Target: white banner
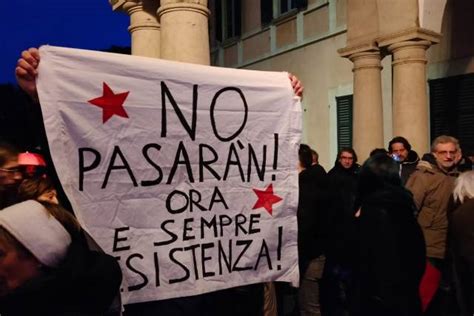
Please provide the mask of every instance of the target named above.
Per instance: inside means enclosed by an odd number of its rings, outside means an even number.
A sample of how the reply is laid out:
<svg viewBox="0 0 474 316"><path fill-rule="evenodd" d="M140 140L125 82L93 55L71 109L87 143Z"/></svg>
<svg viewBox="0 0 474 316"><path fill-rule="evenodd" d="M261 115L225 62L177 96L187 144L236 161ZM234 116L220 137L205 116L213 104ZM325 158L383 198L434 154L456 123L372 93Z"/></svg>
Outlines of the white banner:
<svg viewBox="0 0 474 316"><path fill-rule="evenodd" d="M297 227L296 212L298 197L297 154L301 133L301 113L299 99L294 97L287 73L239 70L188 64L139 57L46 46L40 48L38 88L51 154L62 185L81 223L105 251L118 259L123 272L122 296L125 304L193 295L242 285L274 280L298 283Z"/></svg>

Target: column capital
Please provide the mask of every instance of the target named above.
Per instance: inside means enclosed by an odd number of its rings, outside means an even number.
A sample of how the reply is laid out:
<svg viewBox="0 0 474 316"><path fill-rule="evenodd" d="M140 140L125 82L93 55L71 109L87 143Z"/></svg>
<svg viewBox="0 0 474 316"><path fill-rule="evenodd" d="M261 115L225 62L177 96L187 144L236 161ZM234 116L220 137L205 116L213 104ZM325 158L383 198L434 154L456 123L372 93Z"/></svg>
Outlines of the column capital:
<svg viewBox="0 0 474 316"><path fill-rule="evenodd" d="M393 54L393 60L392 65L396 66L396 65L400 64L411 63L418 63L427 64L426 51L432 44L432 42L425 40L420 40L418 41L412 40L410 41L406 41L398 42L388 46L388 50Z"/></svg>
<svg viewBox="0 0 474 316"><path fill-rule="evenodd" d="M353 71L358 71L356 70L374 68L381 70L383 68L381 65L381 58L380 51L378 50L373 50L369 51L360 52L353 54L348 57L353 63L354 64Z"/></svg>
<svg viewBox="0 0 474 316"><path fill-rule="evenodd" d="M359 53L375 51L379 51L379 49L376 42L374 41L366 41L368 42L359 43L355 45L349 46L343 47L345 48L338 49L338 52L341 57L348 58L353 55Z"/></svg>
<svg viewBox="0 0 474 316"><path fill-rule="evenodd" d="M199 3L181 2L177 3L173 1L162 1L161 5L157 12L159 19L165 14L176 11L182 12L186 11L190 11L196 13L204 15L206 19L210 16L211 12L207 7L207 1L194 1Z"/></svg>
<svg viewBox="0 0 474 316"><path fill-rule="evenodd" d="M123 6L127 1L128 0L109 0L109 4L112 6L112 10L115 11L121 11Z"/></svg>
<svg viewBox="0 0 474 316"><path fill-rule="evenodd" d="M143 2L135 1L127 1L122 7L123 10L129 14L131 21L130 25L128 29L130 33L139 30L151 30L149 29L159 30L160 28L155 12L158 6L150 6L147 2L147 6L146 8Z"/></svg>
<svg viewBox="0 0 474 316"><path fill-rule="evenodd" d="M442 36L442 34L426 29L419 27L415 27L407 29L394 33L386 35L383 35L376 39L379 47L386 47L400 42L411 41L428 41L432 44L439 43Z"/></svg>
<svg viewBox="0 0 474 316"><path fill-rule="evenodd" d="M208 5L208 0L161 0L160 2L162 7L164 5L177 4L192 4L201 5L207 7Z"/></svg>

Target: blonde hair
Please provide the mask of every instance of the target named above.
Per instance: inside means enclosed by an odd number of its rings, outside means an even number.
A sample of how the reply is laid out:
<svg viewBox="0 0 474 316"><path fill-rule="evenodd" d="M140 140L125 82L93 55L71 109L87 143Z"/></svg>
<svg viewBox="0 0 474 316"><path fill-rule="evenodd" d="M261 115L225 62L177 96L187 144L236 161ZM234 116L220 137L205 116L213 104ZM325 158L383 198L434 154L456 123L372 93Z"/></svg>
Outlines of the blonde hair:
<svg viewBox="0 0 474 316"><path fill-rule="evenodd" d="M466 198L474 198L474 171L466 171L468 172L461 173L461 175L456 179L455 186L453 193L454 199L462 204Z"/></svg>
<svg viewBox="0 0 474 316"><path fill-rule="evenodd" d="M436 152L436 148L438 144L440 144L453 143L458 151L460 150L460 148L459 141L455 138L451 136L445 135L441 135L434 139L431 146L431 152Z"/></svg>

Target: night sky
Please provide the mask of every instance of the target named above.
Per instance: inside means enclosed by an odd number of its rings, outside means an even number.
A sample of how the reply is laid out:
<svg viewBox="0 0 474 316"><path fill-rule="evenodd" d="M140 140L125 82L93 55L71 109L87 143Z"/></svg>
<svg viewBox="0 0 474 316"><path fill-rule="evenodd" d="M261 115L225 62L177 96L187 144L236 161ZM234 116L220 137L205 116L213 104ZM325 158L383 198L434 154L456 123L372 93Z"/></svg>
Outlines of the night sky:
<svg viewBox="0 0 474 316"><path fill-rule="evenodd" d="M125 13L113 12L107 0L6 0L2 2L0 13L0 31L2 35L0 42L0 84L15 82L14 75L14 68L22 50L31 47L37 47L44 44L76 48L96 50L104 50L114 46L130 46L130 37L127 29L129 25L129 16Z"/></svg>

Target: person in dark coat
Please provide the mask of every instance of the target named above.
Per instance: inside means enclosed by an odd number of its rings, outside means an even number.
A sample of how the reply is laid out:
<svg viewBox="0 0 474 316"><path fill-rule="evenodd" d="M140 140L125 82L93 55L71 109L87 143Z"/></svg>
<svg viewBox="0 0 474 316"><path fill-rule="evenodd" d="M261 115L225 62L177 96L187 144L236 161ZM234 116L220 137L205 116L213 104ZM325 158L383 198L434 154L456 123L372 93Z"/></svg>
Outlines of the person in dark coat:
<svg viewBox="0 0 474 316"><path fill-rule="evenodd" d="M311 148L307 145L301 143L299 151L299 200L297 213L298 227L298 243L300 267L301 274L303 274L312 259L316 258L325 253L325 248L327 228L327 185L326 174L322 172L313 172L311 161Z"/></svg>
<svg viewBox="0 0 474 316"><path fill-rule="evenodd" d="M425 248L423 234L414 216L415 204L409 191L404 188L399 177L397 164L389 157L385 155L375 155L367 160L362 167L359 174L358 195L360 207L356 214L357 234L357 259L354 263L353 278L353 287L351 293L351 316L412 316L421 315L421 303L418 293L419 284L423 275L425 266Z"/></svg>
<svg viewBox="0 0 474 316"><path fill-rule="evenodd" d="M449 235L450 243L453 253L453 259L455 268L458 293L458 300L462 316L472 316L474 313L474 237L473 233L474 221L474 171L468 171L460 175L456 180L453 196L458 205L450 215L450 222Z"/></svg>
<svg viewBox="0 0 474 316"><path fill-rule="evenodd" d="M321 315L321 285L325 262L325 254L327 239L327 223L328 219L327 212L327 184L325 172L316 172L312 167L312 159L311 150L308 145L301 144L299 150L299 162L298 166L299 174L299 200L297 212L298 230L298 254L300 273L300 287L298 291L298 301L299 313L302 315Z"/></svg>
<svg viewBox="0 0 474 316"><path fill-rule="evenodd" d="M86 248L84 242L79 241L81 237L81 229L73 217L66 211L55 205L30 200L14 205L0 211L0 295L0 315L104 315L118 292L121 281L121 271L116 259L106 254L90 251Z"/></svg>
<svg viewBox="0 0 474 316"><path fill-rule="evenodd" d="M356 198L358 173L360 167L357 163L357 156L355 152L352 148L342 148L339 152L334 166L328 173L329 201L329 226L328 245L326 253L326 264L324 274L323 291L324 295L323 300L323 304L328 315L346 315L348 306L347 297L347 290L350 282L351 274L351 261L353 257L354 246L353 241L355 225L354 227L355 200Z"/></svg>

